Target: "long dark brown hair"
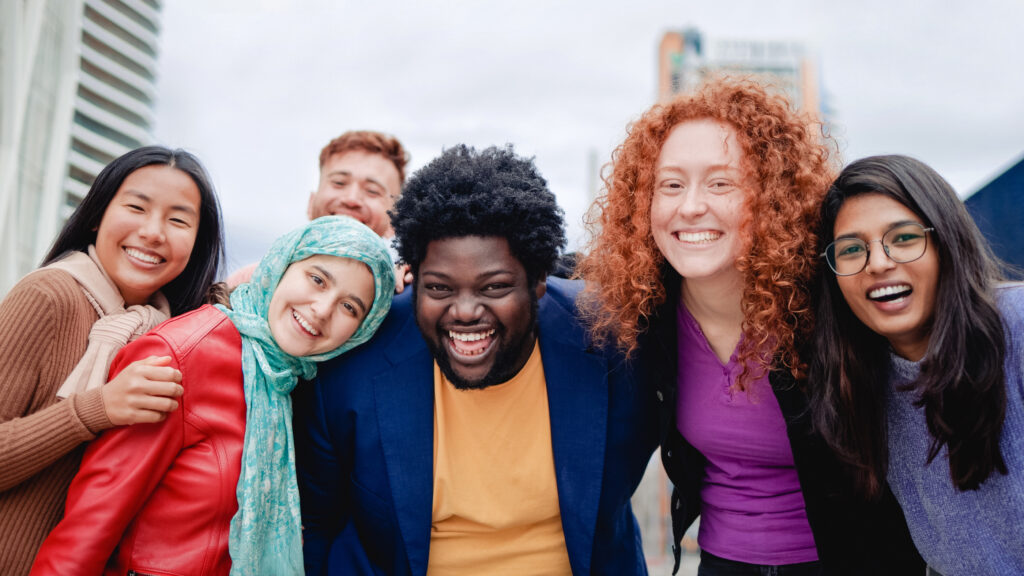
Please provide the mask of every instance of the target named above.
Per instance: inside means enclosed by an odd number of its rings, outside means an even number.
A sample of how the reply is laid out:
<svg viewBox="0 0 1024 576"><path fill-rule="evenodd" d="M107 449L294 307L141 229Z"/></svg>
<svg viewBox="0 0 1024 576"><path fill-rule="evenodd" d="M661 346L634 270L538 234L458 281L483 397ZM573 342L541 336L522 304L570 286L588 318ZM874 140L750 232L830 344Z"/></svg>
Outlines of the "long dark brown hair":
<svg viewBox="0 0 1024 576"><path fill-rule="evenodd" d="M1004 327L994 298L995 285L1002 277L999 263L951 186L926 164L905 156L875 156L856 161L844 169L830 189L821 208L818 253L822 253L834 237L834 226L840 209L848 199L863 194L880 194L904 205L935 230L930 234L928 249L938 249L939 275L935 309L943 311L933 315L928 347L913 389L921 393L916 405L923 408L931 440L926 461L932 462L946 445L952 483L960 490L974 490L994 472L1008 473L998 444L1006 412ZM858 489L867 496L879 496L887 472L888 452L885 402L889 378L889 346L886 339L872 331L856 318L839 290L835 275L825 266L817 268L813 301L817 321L808 353L811 400L815 424L829 444L853 467Z"/></svg>

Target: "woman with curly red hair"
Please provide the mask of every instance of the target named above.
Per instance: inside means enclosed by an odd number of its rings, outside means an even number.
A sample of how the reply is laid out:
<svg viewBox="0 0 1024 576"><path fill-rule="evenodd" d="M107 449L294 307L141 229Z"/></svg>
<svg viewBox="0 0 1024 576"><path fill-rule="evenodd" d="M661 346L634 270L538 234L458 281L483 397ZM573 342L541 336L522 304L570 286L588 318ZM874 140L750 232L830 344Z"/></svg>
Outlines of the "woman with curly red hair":
<svg viewBox="0 0 1024 576"><path fill-rule="evenodd" d="M806 365L797 350L811 330L809 284L814 272L818 207L835 173L828 142L815 122L792 111L787 101L749 80L716 79L667 104L654 106L630 127L626 140L614 152L604 194L588 222L595 236L578 270L587 282L583 303L598 341L614 341L648 369L659 401L663 462L673 484L672 515L677 570L681 535L697 516L701 517L698 541L702 549L700 575L762 574L767 566L777 574L905 573L909 565L925 569L908 542L904 521L893 507L856 507L843 483L843 469L812 430L802 383ZM891 522L866 526L882 510L894 512ZM867 534L880 537L881 549L865 550ZM880 555L887 552L886 566L866 564Z"/></svg>

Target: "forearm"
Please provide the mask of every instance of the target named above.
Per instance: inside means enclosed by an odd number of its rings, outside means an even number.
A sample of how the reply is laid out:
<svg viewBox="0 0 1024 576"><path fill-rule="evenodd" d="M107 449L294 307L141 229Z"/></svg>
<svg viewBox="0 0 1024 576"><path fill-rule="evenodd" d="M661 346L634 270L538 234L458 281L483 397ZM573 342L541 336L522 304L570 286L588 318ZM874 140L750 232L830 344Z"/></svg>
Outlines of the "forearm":
<svg viewBox="0 0 1024 576"><path fill-rule="evenodd" d="M5 491L17 486L52 464L84 442L94 439L96 434L111 426L104 411L100 389L94 389L79 395L73 396L27 416L0 423L0 491Z"/></svg>

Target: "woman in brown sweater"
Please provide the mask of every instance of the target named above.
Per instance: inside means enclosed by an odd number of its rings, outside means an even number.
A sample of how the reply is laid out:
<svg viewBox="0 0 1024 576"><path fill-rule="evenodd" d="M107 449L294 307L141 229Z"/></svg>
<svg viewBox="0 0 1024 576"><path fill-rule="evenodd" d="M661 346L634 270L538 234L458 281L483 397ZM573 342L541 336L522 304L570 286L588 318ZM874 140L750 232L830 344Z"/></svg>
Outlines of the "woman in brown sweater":
<svg viewBox="0 0 1024 576"><path fill-rule="evenodd" d="M206 172L196 158L187 152L154 146L136 149L118 158L101 171L84 200L65 225L43 263L44 267L24 277L0 304L0 575L27 575L39 546L62 516L66 490L79 465L84 444L102 430L118 425L159 421L178 406L176 398L181 395L180 374L168 365L169 359L153 357L137 361L104 386L110 360L119 348L169 316L197 308L219 271L223 253L219 205Z"/></svg>

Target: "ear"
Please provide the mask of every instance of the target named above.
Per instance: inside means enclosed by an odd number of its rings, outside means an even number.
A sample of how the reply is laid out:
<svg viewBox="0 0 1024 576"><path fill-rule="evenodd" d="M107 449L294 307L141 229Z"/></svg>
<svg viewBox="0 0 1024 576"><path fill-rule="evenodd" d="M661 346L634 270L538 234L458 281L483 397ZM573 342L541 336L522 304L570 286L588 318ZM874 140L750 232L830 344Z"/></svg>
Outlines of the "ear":
<svg viewBox="0 0 1024 576"><path fill-rule="evenodd" d="M539 278L536 284L535 289L536 296L538 300L543 297L546 292L546 275Z"/></svg>
<svg viewBox="0 0 1024 576"><path fill-rule="evenodd" d="M314 200L316 193L316 191L311 192L308 200L307 209L307 219L312 220L313 218L313 212Z"/></svg>

